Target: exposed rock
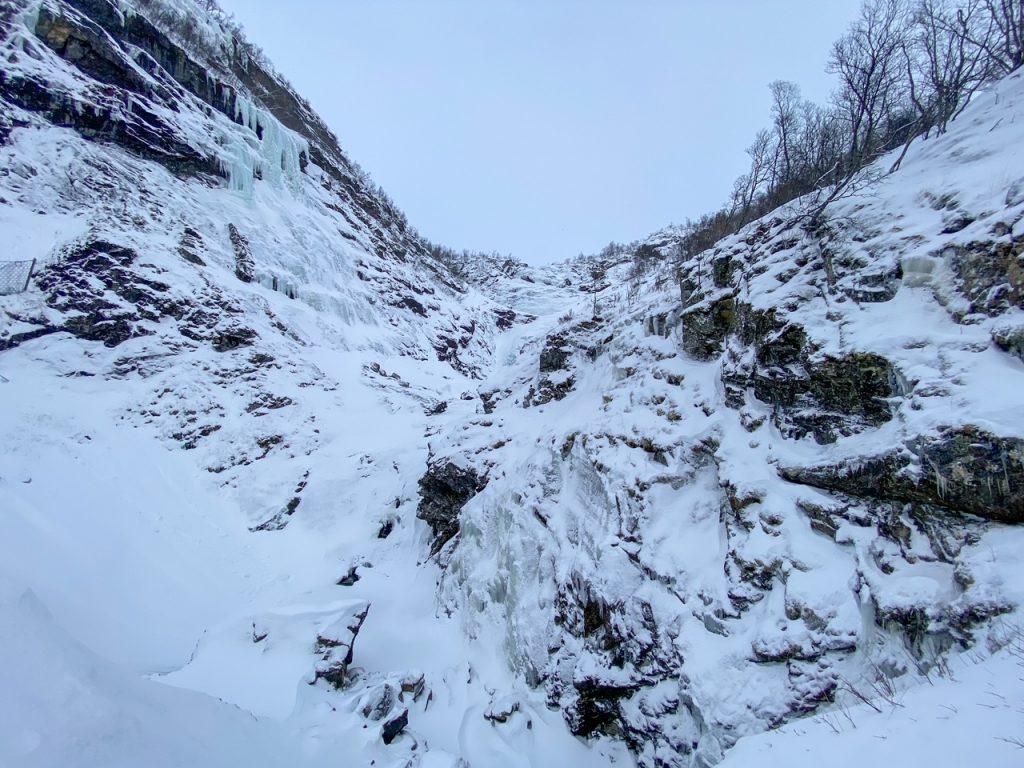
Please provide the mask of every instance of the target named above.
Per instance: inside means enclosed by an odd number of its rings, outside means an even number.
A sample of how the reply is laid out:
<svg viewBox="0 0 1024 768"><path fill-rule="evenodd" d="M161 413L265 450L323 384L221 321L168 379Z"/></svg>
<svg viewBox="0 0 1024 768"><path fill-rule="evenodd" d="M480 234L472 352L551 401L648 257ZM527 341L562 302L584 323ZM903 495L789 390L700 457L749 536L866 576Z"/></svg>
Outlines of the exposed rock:
<svg viewBox="0 0 1024 768"><path fill-rule="evenodd" d="M809 517L811 529L834 540L839 529L839 524L835 518L837 512L829 508L803 500L799 500L796 505Z"/></svg>
<svg viewBox="0 0 1024 768"><path fill-rule="evenodd" d="M448 408L448 402L443 400L442 400L430 406L425 407L424 412L429 416L439 415L445 413Z"/></svg>
<svg viewBox="0 0 1024 768"><path fill-rule="evenodd" d="M590 343L594 332L602 327L603 321L597 318L578 322L570 327L546 337L539 359L539 372L544 375L572 370L571 361L574 351L580 350L591 360L595 360L601 352L601 344Z"/></svg>
<svg viewBox="0 0 1024 768"><path fill-rule="evenodd" d="M780 474L787 480L863 498L927 504L940 508L1004 522L1017 523L1024 522L1024 439L997 437L974 426L946 429L936 437L919 437L907 443L905 451L896 451L869 458L860 458L841 464L799 468L780 468Z"/></svg>
<svg viewBox="0 0 1024 768"><path fill-rule="evenodd" d="M562 376L559 381L553 378L541 377L538 381L536 386L530 388L523 400L523 407L539 406L554 401L562 400L574 389L576 381L575 376Z"/></svg>
<svg viewBox="0 0 1024 768"><path fill-rule="evenodd" d="M285 396L277 396L267 392L262 392L257 395L255 399L246 406L246 412L258 416L266 415L270 411L280 409L291 405L295 402L289 397Z"/></svg>
<svg viewBox="0 0 1024 768"><path fill-rule="evenodd" d="M381 737L385 745L389 745L402 733L408 724L408 708L398 716L386 722L382 728Z"/></svg>
<svg viewBox="0 0 1024 768"><path fill-rule="evenodd" d="M190 227L186 227L183 233L179 247L179 254L187 261L198 266L205 266L206 262L200 257L199 252L203 249L202 238L200 233Z"/></svg>
<svg viewBox="0 0 1024 768"><path fill-rule="evenodd" d="M513 699L496 702L492 702L485 711L483 716L487 720L496 724L505 724L516 713L520 711L521 706L518 700Z"/></svg>
<svg viewBox="0 0 1024 768"><path fill-rule="evenodd" d="M419 482L420 501L417 510L417 517L425 521L430 525L433 535L432 552L436 553L459 532L459 513L468 501L486 486L487 478L481 476L473 469L460 467L452 462L448 461L440 464L429 464L426 472Z"/></svg>
<svg viewBox="0 0 1024 768"><path fill-rule="evenodd" d="M864 427L877 427L891 420L892 414L888 399L896 394L896 373L888 360L872 353L852 353L841 358L827 357L819 361L806 359L801 365L758 369L752 377L753 390L758 399L782 408L783 412L776 415L776 424L795 439L811 433L819 443L835 442L837 434L850 434Z"/></svg>
<svg viewBox="0 0 1024 768"><path fill-rule="evenodd" d="M592 677L588 677L574 682L574 687L578 695L576 703L566 713L566 719L573 733L578 736L585 737L601 734L612 736L623 736L623 729L620 723L622 715L620 702L636 693L640 686L636 684L622 683L618 684Z"/></svg>
<svg viewBox="0 0 1024 768"><path fill-rule="evenodd" d="M44 4L40 10L35 31L38 37L56 53L96 80L91 102L86 106L61 85L18 75L0 78L0 97L24 109L42 113L54 124L71 127L88 139L114 142L138 155L162 164L174 173L185 175L222 175L216 161L191 145L186 137L162 118L155 104L170 104L177 95L172 89L157 89L140 76L136 64L108 32L112 31L117 38L130 37L129 28L139 33L138 39L160 40L186 60L185 56L141 16L132 14L126 27L124 17L106 0L70 0L66 2ZM218 88L203 68L190 61L193 71L202 73L201 79L214 94L230 94L219 107L226 114L234 105L234 91Z"/></svg>
<svg viewBox="0 0 1024 768"><path fill-rule="evenodd" d="M496 327L500 330L507 330L511 328L516 321L518 316L515 311L508 309L496 309L494 311Z"/></svg>
<svg viewBox="0 0 1024 768"><path fill-rule="evenodd" d="M35 30L36 35L58 54L98 80L134 90L140 90L146 87L146 82L135 70L126 65L125 59L120 47L100 26L87 17L59 5L51 6L44 4L40 10ZM110 18L117 12L107 0L92 0L86 4L93 15Z"/></svg>
<svg viewBox="0 0 1024 768"><path fill-rule="evenodd" d="M198 441L220 430L221 424L206 424L183 431L172 433L171 437L175 440L179 441L183 450L191 450L197 448Z"/></svg>
<svg viewBox="0 0 1024 768"><path fill-rule="evenodd" d="M456 370L472 378L481 379L480 371L475 367L464 362L460 356L462 351L468 349L473 342L476 329L476 324L472 323L457 329L458 333L453 329L451 335L442 333L438 335L434 341L434 348L437 359L450 365Z"/></svg>
<svg viewBox="0 0 1024 768"><path fill-rule="evenodd" d="M360 577L357 571L357 566L351 566L346 575L339 579L336 583L339 586L352 586L360 580Z"/></svg>
<svg viewBox="0 0 1024 768"><path fill-rule="evenodd" d="M242 327L236 327L220 331L212 338L213 348L218 352L226 352L252 345L257 335L255 331L251 329Z"/></svg>
<svg viewBox="0 0 1024 768"><path fill-rule="evenodd" d="M336 621L318 633L315 652L321 657L316 666L314 682L323 679L337 689L345 689L348 684L348 671L353 659L355 640L368 614L370 605L366 602L360 607L354 608L350 615Z"/></svg>
<svg viewBox="0 0 1024 768"><path fill-rule="evenodd" d="M998 348L1024 361L1024 325L1020 326L1006 326L996 329L993 333L993 340Z"/></svg>
<svg viewBox="0 0 1024 768"><path fill-rule="evenodd" d="M565 336L560 334L555 334L547 338L540 354L539 369L541 373L548 373L565 370L572 351Z"/></svg>
<svg viewBox="0 0 1024 768"><path fill-rule="evenodd" d="M663 337L668 337L676 320L668 313L660 313L656 315L649 316L645 319L644 326L645 335L651 336L655 335Z"/></svg>
<svg viewBox="0 0 1024 768"><path fill-rule="evenodd" d="M419 700L426 690L426 677L422 674L411 674L402 679L400 689L399 700L404 702L406 694L412 696L414 702Z"/></svg>
<svg viewBox="0 0 1024 768"><path fill-rule="evenodd" d="M138 257L130 249L104 241L90 241L67 252L62 259L44 269L37 279L37 284L46 294L46 304L65 315L64 323L59 328L79 338L101 342L108 347L116 347L133 337L151 334L144 321L157 322L164 316L181 317L183 313L180 305L171 299L169 285L143 276L132 268Z"/></svg>
<svg viewBox="0 0 1024 768"><path fill-rule="evenodd" d="M300 505L302 500L301 495L308 483L309 471L307 470L295 488L294 495L281 510L262 523L249 529L253 532L276 531L283 530ZM278 443L271 438L267 443L260 445L267 451ZM219 425L215 428L220 429Z"/></svg>
<svg viewBox="0 0 1024 768"><path fill-rule="evenodd" d="M595 337L595 333L604 323L599 317L578 322L570 327L546 337L539 358L539 377L522 400L522 406L526 408L564 399L575 388L576 378L572 373L576 366L573 362L573 355L580 350L591 362L598 358L611 337L601 340ZM485 409L490 406L485 399Z"/></svg>
<svg viewBox="0 0 1024 768"><path fill-rule="evenodd" d="M370 694L369 700L365 702L360 711L363 717L375 722L383 720L391 711L397 700L396 690L389 684L385 683Z"/></svg>
<svg viewBox="0 0 1024 768"><path fill-rule="evenodd" d="M228 227L229 235L235 254L235 273L239 280L248 283L253 281L255 274L255 264L248 241L239 231L233 223L229 223Z"/></svg>
<svg viewBox="0 0 1024 768"><path fill-rule="evenodd" d="M713 259L711 264L713 281L716 288L724 288L732 285L736 263L729 254L727 254Z"/></svg>
<svg viewBox="0 0 1024 768"><path fill-rule="evenodd" d="M485 414L491 414L495 410L497 403L499 394L508 394L506 393L502 393L496 390L481 392L479 396L482 402L483 409Z"/></svg>
<svg viewBox="0 0 1024 768"><path fill-rule="evenodd" d="M737 320L735 299L731 296L725 296L709 303L705 302L684 310L681 316L682 330L682 345L684 350L695 359L704 361L711 360L722 352L724 342L728 335L735 329Z"/></svg>
<svg viewBox="0 0 1024 768"><path fill-rule="evenodd" d="M961 290L971 302L970 311L996 315L1011 307L1024 308L1024 235L1013 239L985 242L975 242L962 246L949 246L943 252L943 256L947 259L958 278Z"/></svg>
<svg viewBox="0 0 1024 768"><path fill-rule="evenodd" d="M873 353L853 352L840 357L818 356L804 329L797 324L779 321L773 311L761 312L741 303L738 309L737 341L754 349L752 359L738 352L729 353L722 374L729 406L741 408L744 404L744 391L749 387L760 401L776 406L772 417L775 424L786 436L799 439L810 433L818 443L832 443L841 435L848 435L884 424L894 416L889 400L900 391L900 375L889 360Z"/></svg>

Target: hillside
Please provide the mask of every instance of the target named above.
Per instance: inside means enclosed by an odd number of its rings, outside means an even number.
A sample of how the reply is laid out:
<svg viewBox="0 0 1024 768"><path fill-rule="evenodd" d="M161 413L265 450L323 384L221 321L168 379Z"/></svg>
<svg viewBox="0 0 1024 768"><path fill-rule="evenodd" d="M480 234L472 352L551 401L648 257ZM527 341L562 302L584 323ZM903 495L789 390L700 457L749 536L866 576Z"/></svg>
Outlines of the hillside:
<svg viewBox="0 0 1024 768"><path fill-rule="evenodd" d="M0 297L0 758L3 766L602 766L801 765L826 751L891 758L928 753L936 766L983 754L988 765L1016 765L1021 756L1020 605L1024 597L1024 133L1021 70L978 95L944 135L914 143L898 171L808 217L814 196L789 203L680 264L671 259L682 233L671 227L648 238L653 261L591 258L542 267L479 257L454 274L345 154L329 129L227 21L191 0L6 0L0 4L0 224L7 260L37 260L27 290Z"/></svg>

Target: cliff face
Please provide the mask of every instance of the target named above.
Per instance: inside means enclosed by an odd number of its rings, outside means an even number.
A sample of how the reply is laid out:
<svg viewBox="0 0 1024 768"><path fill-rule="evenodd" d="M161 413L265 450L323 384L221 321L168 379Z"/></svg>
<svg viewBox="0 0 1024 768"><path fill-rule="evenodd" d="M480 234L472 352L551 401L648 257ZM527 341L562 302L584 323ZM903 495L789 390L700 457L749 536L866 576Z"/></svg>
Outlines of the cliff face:
<svg viewBox="0 0 1024 768"><path fill-rule="evenodd" d="M109 189L136 186L171 215L186 202L171 198L175 189L148 189L127 168L131 160L145 160L170 172L178 189L224 185L248 198L254 197L256 180L321 217L315 231L273 232L271 243L255 243L257 279L298 292L298 283L308 276L284 274L314 267L329 280L337 280L342 291L385 299L389 307L402 310L393 325L435 313L441 307L432 294L457 295L461 289L446 271L424 256L423 243L408 228L403 215L369 187L338 147L335 137L277 75L263 67L225 26L211 21L204 35L194 31L192 48L172 38L173 31L160 31L133 3L116 4L106 0L78 0L74 2L6 3L5 15L11 19L0 89L5 106L6 140L17 153L30 128L66 127L95 145L125 150L126 163L107 164L108 174L120 173L123 178L100 180L95 167L84 173L68 167L68 190L55 190L53 206L98 205L86 198L90 193L109 198ZM445 322L447 332L431 337L431 352L460 367L460 351L480 344L462 322ZM356 278L368 285L351 290L331 258L343 245L361 257L350 260ZM238 243L246 239L245 225L222 215L214 237L223 244L229 224L242 238L232 237L234 258L239 259ZM157 5L172 20L205 18L197 5ZM179 235L199 243L211 234L179 214ZM119 224L138 230L140 213L123 204ZM316 284L301 297L315 302L322 286ZM301 252L306 264L275 256Z"/></svg>
<svg viewBox="0 0 1024 768"><path fill-rule="evenodd" d="M832 706L895 678L899 687L933 675L949 655L985 646L1019 604L1016 545L1024 515L1023 369L1016 342L1024 318L1020 277L1024 256L1024 179L1019 177L1019 129L1007 124L1019 108L1022 79L1019 73L979 99L950 134L920 145L902 171L831 207L822 221L809 218L814 199L797 201L688 260L674 261L679 232L665 229L645 243L662 255L643 270L628 258L541 270L480 261L468 270L497 297L551 307L513 342L515 350L483 385L485 414L452 426L428 472L476 471L486 485L457 515L461 533L444 545L442 594L449 612L462 611L470 635L501 622L508 653L526 677L541 686L578 735L606 734L629 742L643 766L715 763L741 737Z"/></svg>
<svg viewBox="0 0 1024 768"><path fill-rule="evenodd" d="M810 201L797 201L683 263L673 263L674 229L648 239L648 267L596 258L538 268L480 259L464 266L465 281L431 258L400 212L368 185L309 106L218 18L190 0L7 0L0 5L0 226L8 257L39 261L27 291L0 298L0 628L0 762L16 765L90 765L163 756L167 765L522 765L710 765L742 738L842 703L934 679L962 649L981 654L1000 644L1024 594L1024 407L1024 188L1019 73L980 97L945 136L915 145L899 172L809 221Z"/></svg>

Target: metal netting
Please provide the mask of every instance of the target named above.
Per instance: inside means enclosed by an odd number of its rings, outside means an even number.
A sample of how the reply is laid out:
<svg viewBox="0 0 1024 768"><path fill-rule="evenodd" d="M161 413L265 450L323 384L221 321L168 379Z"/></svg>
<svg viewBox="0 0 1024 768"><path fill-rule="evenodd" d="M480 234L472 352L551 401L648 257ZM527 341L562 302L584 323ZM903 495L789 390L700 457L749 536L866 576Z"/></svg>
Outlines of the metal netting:
<svg viewBox="0 0 1024 768"><path fill-rule="evenodd" d="M35 260L28 261L0 261L0 295L19 293L27 290L29 282L35 266Z"/></svg>

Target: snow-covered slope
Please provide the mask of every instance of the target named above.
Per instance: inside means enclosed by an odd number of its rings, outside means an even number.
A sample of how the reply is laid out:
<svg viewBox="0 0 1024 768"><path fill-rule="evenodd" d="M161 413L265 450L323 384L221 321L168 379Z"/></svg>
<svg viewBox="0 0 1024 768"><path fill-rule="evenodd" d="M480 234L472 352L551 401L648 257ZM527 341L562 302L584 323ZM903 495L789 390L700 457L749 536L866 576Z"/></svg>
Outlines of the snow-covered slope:
<svg viewBox="0 0 1024 768"><path fill-rule="evenodd" d="M524 688L490 653L464 643L456 622L435 617L435 566L421 565L425 535L414 518L416 483L426 465L428 412L472 390L509 315L435 265L399 215L363 183L320 124L285 90L263 100L257 87L274 77L254 61L200 64L132 8L100 1L5 4L0 209L6 258L38 258L45 264L27 293L2 298L0 537L5 585L3 655L0 679L7 732L0 742L0 764L12 765L146 764L155 752L169 765L284 764L408 759L431 749L424 766L502 750L482 714L495 696ZM529 708L538 695L528 692L505 737L553 754L590 754L567 733L557 714ZM385 748L380 730L409 709L409 733ZM346 631L370 604L352 665ZM186 697L174 687L197 691L248 711ZM52 646L62 665L44 663L49 645L31 648L33 634ZM98 719L70 723L95 706Z"/></svg>
<svg viewBox="0 0 1024 768"><path fill-rule="evenodd" d="M465 266L466 284L434 260L398 211L369 186L310 108L219 19L191 0L10 0L0 3L0 221L5 259L39 259L29 291L0 300L0 766L188 765L641 765L760 764L802 724L747 743L741 738L812 713L824 749L834 706L923 683L980 698L989 675L1011 668L1013 647L984 662L1011 635L1024 588L1021 488L1024 386L1021 256L1023 200L1019 74L978 99L946 136L916 145L897 174L807 227L795 203L676 269L663 262L639 277L629 262L586 260L541 268L483 260ZM1009 765L1016 747L984 734L987 758ZM933 707L935 695L908 691L905 709ZM669 229L649 241L669 253L675 234ZM968 648L977 670L949 658Z"/></svg>
<svg viewBox="0 0 1024 768"><path fill-rule="evenodd" d="M1019 638L984 662L962 656L955 659L942 677L908 690L875 695L869 703L856 702L829 709L814 717L792 722L782 728L740 741L721 764L725 768L747 768L764 765L783 765L801 768L820 765L824 754L829 765L839 768L898 763L928 766L953 766L969 764L982 758L989 765L1008 766L1019 765L1022 749L1021 704L1024 700L1024 656Z"/></svg>
<svg viewBox="0 0 1024 768"><path fill-rule="evenodd" d="M460 511L458 537L451 526L434 524L445 572L441 591L448 611L461 613L469 635L502 624L508 658L564 711L575 733L621 735L647 765L715 762L740 738L886 685L910 686L933 674L947 654L986 647L992 618L1010 615L1021 600L1021 530L1009 524L1023 521L1024 367L1020 359L1024 206L1019 108L1023 86L1019 73L980 98L947 135L916 145L902 171L831 207L822 222L805 219L813 201L797 201L681 265L656 264L640 275L630 261L591 264L587 279L567 279L563 293L536 322L506 336L511 349L483 384L487 412L436 437L432 473L448 484L468 475L480 490ZM520 271L508 283L536 296L551 295L552 281ZM668 229L648 241L668 256L678 234Z"/></svg>

